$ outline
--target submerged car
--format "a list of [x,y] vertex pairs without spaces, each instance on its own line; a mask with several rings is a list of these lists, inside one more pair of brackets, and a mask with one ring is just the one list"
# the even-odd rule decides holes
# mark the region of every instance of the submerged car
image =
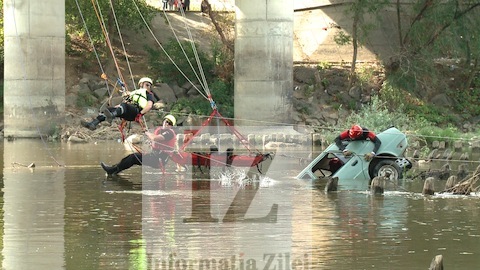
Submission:
[[297,176],[298,179],[303,179],[318,180],[319,178],[338,177],[338,185],[339,189],[348,190],[364,190],[368,189],[373,178],[377,176],[384,176],[388,178],[389,182],[396,183],[402,178],[402,174],[412,166],[412,163],[404,156],[408,145],[406,135],[393,126],[376,135],[382,143],[375,157],[371,161],[364,158],[365,154],[372,152],[374,145],[371,141],[367,140],[349,141],[346,149],[353,153],[351,156],[346,157],[339,149],[335,143],[331,144],[303,170]]

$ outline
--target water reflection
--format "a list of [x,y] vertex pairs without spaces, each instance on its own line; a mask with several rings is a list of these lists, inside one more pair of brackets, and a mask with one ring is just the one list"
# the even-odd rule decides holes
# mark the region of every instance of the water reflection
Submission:
[[[445,267],[449,269],[475,269],[480,263],[478,253],[480,233],[479,195],[463,196],[441,195],[426,198],[420,194],[421,185],[415,182],[399,191],[388,191],[382,196],[372,196],[367,192],[341,192],[325,194],[322,187],[312,188],[309,182],[293,179],[302,167],[290,159],[281,157],[272,164],[268,176],[252,181],[241,181],[244,174],[221,174],[214,182],[206,178],[195,179],[189,174],[163,174],[138,167],[127,170],[120,177],[106,178],[98,165],[101,160],[115,160],[125,155],[125,150],[117,143],[74,145],[63,143],[44,144],[34,139],[0,143],[4,151],[1,202],[2,247],[1,260],[3,269],[161,269],[213,267],[231,269],[263,268],[270,259],[270,269],[338,269],[426,269],[434,256],[442,253],[445,257]],[[32,169],[11,164],[29,164],[33,162],[37,165]]]
[[143,180],[143,192],[159,189],[164,192],[158,194],[148,193],[144,197],[143,222],[143,233],[146,243],[149,267],[156,269],[166,269],[172,266],[183,268],[183,266],[194,269],[208,266],[213,269],[224,268],[232,269],[261,268],[266,265],[289,264],[292,255],[292,198],[287,190],[281,195],[276,188],[260,188],[258,181],[247,185],[224,186],[221,181],[206,179],[193,179],[187,177],[181,186],[170,183],[158,186],[158,174],[145,172]]
[[4,144],[4,161],[6,165],[3,171],[3,242],[2,263],[3,269],[30,269],[34,266],[38,269],[61,269],[64,265],[64,245],[65,239],[63,229],[65,225],[64,217],[65,213],[64,206],[65,199],[64,178],[65,169],[39,168],[33,173],[32,169],[21,167],[13,167],[8,164],[31,164],[27,160],[37,160],[41,163],[44,159],[38,155],[38,151],[35,151],[35,145],[18,141]]

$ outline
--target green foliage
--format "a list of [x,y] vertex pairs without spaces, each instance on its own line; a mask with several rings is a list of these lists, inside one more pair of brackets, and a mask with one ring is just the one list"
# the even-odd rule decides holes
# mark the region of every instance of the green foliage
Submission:
[[373,96],[370,104],[362,107],[360,111],[352,113],[351,115],[346,118],[345,128],[350,127],[352,123],[357,123],[370,129],[379,132],[384,130],[391,126],[394,126],[401,130],[408,129],[408,126],[411,121],[408,116],[404,114],[400,111],[395,112],[391,112],[388,108],[386,103],[377,96]]
[[[403,40],[402,57],[398,59],[398,69],[390,74],[388,78],[393,88],[405,90],[412,94],[429,92],[430,90],[445,89],[444,93],[451,98],[456,110],[467,115],[478,115],[480,109],[477,105],[480,99],[475,80],[469,86],[470,80],[459,80],[454,84],[448,82],[444,77],[454,75],[453,71],[445,70],[455,60],[456,69],[463,70],[464,74],[474,74],[479,72],[477,62],[480,58],[480,9],[477,1],[466,1],[449,0],[445,1],[417,1],[413,7],[412,21],[408,22],[409,28],[405,30]],[[434,123],[444,125],[453,121],[458,121],[442,108],[440,109],[408,102],[407,109]]]
[[[75,1],[65,1],[66,23],[69,27],[67,29],[67,34],[74,35],[86,35],[85,24],[92,40],[95,43],[102,43],[106,41],[98,18],[96,14],[97,10],[111,38],[115,37],[116,29],[116,22],[121,30],[126,28],[140,31],[146,29],[144,19],[148,24],[155,15],[155,9],[147,5],[145,0],[132,1],[128,0],[102,1],[95,1],[96,5],[94,8],[91,0],[79,0]],[[110,3],[113,3],[114,16]],[[77,1],[80,9],[77,6]],[[82,15],[84,20],[82,20]]]
[[358,80],[356,81],[362,86],[368,85],[371,82],[374,77],[378,75],[377,71],[374,67],[365,65],[357,68],[357,73],[356,75]]
[[382,100],[386,103],[387,106],[392,108],[395,107],[404,107],[408,101],[409,99],[410,93],[407,92],[393,84],[391,82],[388,78],[384,83],[382,88],[380,92],[380,96]]
[[336,44],[341,45],[346,45],[351,44],[352,40],[352,37],[343,31],[338,31],[334,36],[334,40]]
[[457,89],[450,91],[449,96],[453,98],[453,99],[457,101],[455,109],[458,111],[462,112],[467,115],[470,116],[480,115],[480,106],[477,104],[480,104],[480,78],[477,77],[472,84],[472,88],[468,88],[462,91]]
[[[234,116],[233,97],[233,86],[220,80],[216,80],[209,87],[213,96],[219,111],[224,117],[231,118]],[[209,115],[212,111],[210,104],[203,96],[196,96],[198,97],[181,98],[172,106],[171,111],[172,113],[180,115],[187,113],[192,113],[198,115]]]
[[304,90],[304,96],[308,98],[309,97],[313,96],[313,93],[314,95],[316,89],[315,89],[314,85],[309,85],[303,88]]
[[[190,42],[184,42],[180,44],[174,39],[170,39],[163,47],[168,55],[168,57],[162,50],[158,50],[151,48],[146,48],[149,55],[149,68],[153,74],[159,74],[157,79],[166,83],[175,83],[181,85],[187,82],[187,78],[191,80],[194,84],[199,84],[201,80],[201,74],[199,70],[192,46]],[[197,51],[200,63],[201,63],[207,82],[212,81],[214,66],[214,60],[213,60],[200,51]]]
[[[461,139],[459,135],[461,132],[456,128],[450,125],[444,129],[422,117],[415,115],[411,116],[407,114],[400,108],[389,108],[386,102],[382,101],[379,96],[373,96],[370,104],[364,106],[357,112],[350,114],[340,125],[328,127],[321,132],[325,137],[332,140],[341,130],[348,129],[353,123],[357,123],[377,133],[379,133],[392,126],[394,126],[405,133],[410,136],[410,141],[421,140],[427,144],[431,144],[434,140],[440,140],[450,142]],[[474,135],[470,135],[472,138]]]
[[434,141],[444,141],[448,143],[452,143],[455,141],[460,139],[461,138],[457,135],[460,134],[460,133],[458,129],[454,127],[450,126],[443,128],[437,127],[439,126],[430,125],[417,129],[415,133],[415,134],[420,137],[424,138],[425,142],[429,145]]
[[227,82],[233,82],[234,76],[234,54],[229,50],[216,38],[212,38],[211,45],[211,52],[215,67],[215,72],[216,76]]
[[332,64],[327,61],[324,61],[320,62],[317,66],[317,70],[321,71],[322,70],[330,69],[332,66]]
[[322,78],[321,83],[321,85],[325,88],[326,88],[330,85],[330,81],[326,78]]
[[433,125],[440,126],[444,126],[450,123],[459,123],[460,121],[459,117],[451,112],[451,111],[445,108],[435,106],[431,104],[425,104],[422,106],[417,106],[408,104],[405,109],[413,117],[420,117],[431,123]]
[[297,109],[299,113],[307,115],[311,115],[312,111],[311,106],[309,106],[306,104],[302,104],[302,106],[301,106]]
[[391,83],[391,80],[386,80],[380,92],[380,98],[384,101],[388,108],[395,108],[391,111],[400,111],[409,116],[422,122],[427,122],[434,126],[445,126],[451,123],[459,123],[460,121],[457,116],[445,108],[426,103],[417,98],[411,93]]
[[80,92],[77,97],[76,101],[76,105],[79,107],[90,107],[95,105],[96,101],[96,100],[92,95],[85,93]]

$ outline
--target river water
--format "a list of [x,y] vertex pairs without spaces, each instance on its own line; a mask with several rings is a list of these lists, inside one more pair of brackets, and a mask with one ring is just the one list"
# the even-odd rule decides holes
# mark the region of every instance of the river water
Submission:
[[[382,196],[372,196],[366,191],[343,191],[327,194],[323,190],[295,177],[302,167],[297,160],[287,157],[295,154],[285,150],[284,155],[276,155],[267,173],[256,178],[246,177],[242,171],[226,172],[216,168],[209,177],[170,173],[175,167],[167,167],[167,173],[140,167],[131,168],[118,177],[107,178],[99,165],[100,161],[115,163],[127,153],[122,145],[116,142],[103,142],[95,144],[44,143],[39,140],[17,140],[0,144],[4,152],[1,203],[1,221],[2,251],[0,259],[3,269],[246,269],[427,269],[435,255],[443,254],[445,269],[478,269],[480,265],[480,196],[439,195],[428,197],[421,196],[421,183],[410,183],[399,191],[388,191]],[[26,168],[30,163],[35,163],[35,168]]]

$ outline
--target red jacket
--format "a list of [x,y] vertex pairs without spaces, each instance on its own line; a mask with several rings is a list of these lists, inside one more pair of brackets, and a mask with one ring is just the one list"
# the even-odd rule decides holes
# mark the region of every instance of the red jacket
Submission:
[[175,149],[176,139],[176,135],[172,128],[168,128],[159,127],[155,129],[154,134],[157,135],[162,135],[165,139],[165,141],[159,142],[156,141],[152,142],[152,148],[155,150],[164,150],[171,151]]

